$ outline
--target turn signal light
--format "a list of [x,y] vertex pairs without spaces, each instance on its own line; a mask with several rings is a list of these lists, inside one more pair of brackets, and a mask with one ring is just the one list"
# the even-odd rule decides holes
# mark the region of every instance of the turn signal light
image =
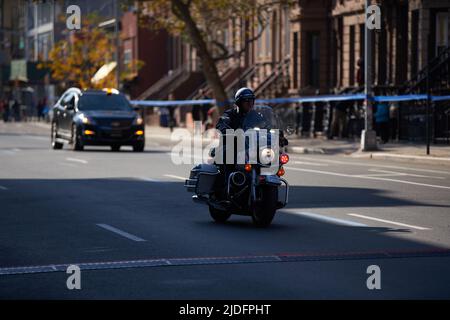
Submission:
[[288,154],[284,154],[280,155],[280,163],[283,165],[288,163],[289,162],[289,158]]
[[93,135],[96,133],[94,131],[90,130],[85,130],[84,133],[86,135]]
[[138,130],[138,132],[137,130],[135,134],[138,135],[139,135],[139,136],[144,134],[144,131],[142,130]]
[[282,176],[285,174],[285,171],[283,167],[280,167],[280,168],[277,173],[277,176],[281,177]]
[[252,169],[252,165],[250,164],[245,164],[245,171],[250,172]]

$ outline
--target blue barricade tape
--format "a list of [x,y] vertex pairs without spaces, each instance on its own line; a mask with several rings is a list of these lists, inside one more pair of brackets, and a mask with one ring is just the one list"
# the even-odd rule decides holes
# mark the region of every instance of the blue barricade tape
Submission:
[[408,101],[421,100],[425,100],[429,97],[426,95],[400,95],[398,96],[377,96],[373,97],[373,100],[377,102],[391,102]]
[[[366,98],[366,94],[355,94],[353,95],[328,95],[305,97],[278,98],[268,99],[256,99],[255,103],[260,104],[270,104],[293,103],[322,102],[344,101],[365,100]],[[213,105],[217,102],[213,99],[204,99],[202,100],[175,100],[171,101],[153,100],[131,100],[131,104],[138,106],[157,107],[179,106],[190,105]],[[378,96],[372,97],[372,100],[376,102],[397,102],[404,101],[425,100],[429,97],[426,95],[401,95],[397,96]],[[450,96],[432,96],[431,99],[433,102],[450,100]]]
[[431,100],[435,102],[442,101],[450,100],[450,96],[433,96],[432,95]]

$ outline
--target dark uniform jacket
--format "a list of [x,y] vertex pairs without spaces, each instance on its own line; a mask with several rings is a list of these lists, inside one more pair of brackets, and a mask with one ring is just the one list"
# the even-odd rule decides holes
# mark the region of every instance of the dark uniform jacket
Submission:
[[[226,110],[223,114],[219,119],[216,127],[222,134],[226,134],[226,129],[231,129],[235,130],[243,127],[243,122],[245,118],[246,114],[240,112],[239,107],[235,106],[236,107]],[[280,146],[287,146],[288,142],[284,135],[282,130],[280,130]]]
[[235,130],[242,127],[245,116],[246,115],[241,112],[240,113],[239,107],[235,106],[236,107],[226,110],[223,114],[219,119],[217,124],[216,127],[222,134],[226,134],[226,129],[233,129]]

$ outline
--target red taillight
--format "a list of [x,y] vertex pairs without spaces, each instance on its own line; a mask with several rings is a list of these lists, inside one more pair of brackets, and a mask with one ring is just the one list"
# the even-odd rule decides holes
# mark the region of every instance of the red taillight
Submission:
[[250,172],[252,169],[252,165],[250,164],[245,164],[245,170],[246,172]]
[[289,162],[289,158],[288,154],[282,154],[280,157],[280,163],[283,165],[288,163]]
[[281,177],[282,176],[285,174],[285,171],[283,167],[280,167],[277,173],[277,176]]

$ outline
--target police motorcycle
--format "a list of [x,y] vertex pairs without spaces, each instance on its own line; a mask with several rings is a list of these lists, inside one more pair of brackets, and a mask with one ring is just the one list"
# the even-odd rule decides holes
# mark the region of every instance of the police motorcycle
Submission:
[[[289,184],[282,176],[286,173],[283,167],[289,160],[289,156],[281,151],[288,142],[282,133],[280,124],[271,107],[265,106],[255,106],[245,117],[242,130],[237,130],[231,134],[221,135],[219,146],[211,150],[210,155],[213,159],[210,164],[203,163],[196,166],[191,170],[189,178],[185,182],[185,186],[189,192],[194,192],[192,198],[194,202],[207,204],[212,219],[220,223],[226,222],[232,214],[250,216],[257,227],[266,227],[270,225],[277,210],[286,206],[288,202]],[[235,143],[230,143],[231,139]]]

